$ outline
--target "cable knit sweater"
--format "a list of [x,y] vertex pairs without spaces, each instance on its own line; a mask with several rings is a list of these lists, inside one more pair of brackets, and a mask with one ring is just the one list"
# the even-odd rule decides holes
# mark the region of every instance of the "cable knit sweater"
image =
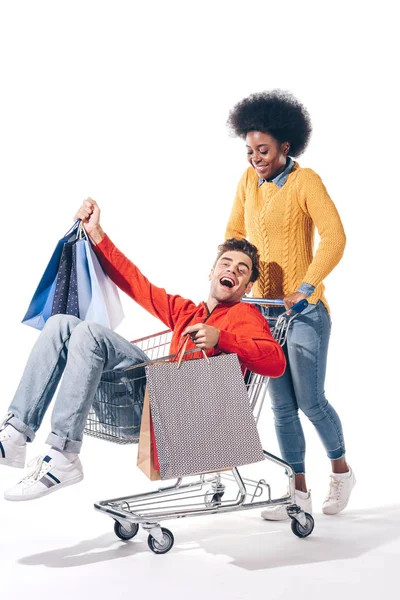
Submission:
[[[225,237],[246,238],[258,248],[261,260],[260,278],[253,287],[254,297],[282,298],[296,291],[303,282],[316,287],[309,299],[310,304],[321,300],[329,312],[329,307],[325,297],[323,280],[339,262],[343,254],[346,240],[342,224],[336,208],[319,176],[311,169],[300,167],[296,162],[283,187],[279,189],[273,182],[266,182],[258,187],[258,175],[251,166],[246,170],[240,180],[226,231]],[[313,254],[315,226],[321,239],[315,254]]]

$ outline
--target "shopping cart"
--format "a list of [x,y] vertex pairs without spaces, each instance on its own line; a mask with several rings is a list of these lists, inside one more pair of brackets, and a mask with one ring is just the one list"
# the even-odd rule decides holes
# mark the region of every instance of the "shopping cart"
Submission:
[[[314,526],[313,517],[295,504],[295,473],[288,463],[264,450],[265,459],[283,468],[288,479],[288,495],[272,499],[271,486],[263,479],[243,478],[236,467],[226,471],[192,477],[180,478],[171,485],[149,492],[97,502],[94,506],[96,510],[113,518],[115,534],[122,540],[130,540],[138,533],[139,525],[148,533],[148,546],[155,554],[163,554],[169,551],[175,542],[171,531],[160,526],[160,521],[267,507],[273,505],[284,505],[290,518],[292,533],[303,539],[312,533]],[[118,408],[124,409],[132,405],[132,397],[125,381],[120,383],[104,382],[103,399],[97,399],[89,416],[85,431],[86,434],[119,443],[134,443],[138,441],[138,427],[117,421]],[[163,332],[133,341],[149,356],[149,362],[171,358],[168,354],[171,331]],[[256,422],[259,418],[267,391],[269,378],[252,373],[245,379],[251,406]],[[307,301],[303,300],[277,318],[271,328],[273,336],[281,345],[285,344],[291,321],[308,305]],[[255,304],[273,306],[283,306],[283,301],[277,300],[247,298],[245,301]],[[99,410],[99,404],[116,401],[111,411]],[[128,383],[132,381],[136,366],[126,371]],[[123,389],[112,391],[119,384]],[[104,414],[112,416],[101,421]],[[143,381],[142,375],[137,379]]]

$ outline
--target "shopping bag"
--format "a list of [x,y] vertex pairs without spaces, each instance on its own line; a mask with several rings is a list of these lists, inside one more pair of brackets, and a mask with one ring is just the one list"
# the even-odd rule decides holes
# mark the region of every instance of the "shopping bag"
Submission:
[[76,272],[76,256],[75,247],[76,241],[64,243],[57,276],[51,314],[66,314],[80,317],[78,302],[77,275]]
[[79,288],[78,300],[79,314],[82,315],[86,315],[92,299],[92,288],[88,263],[86,253],[85,243],[88,241],[84,239],[79,239],[75,245],[76,262],[77,284]]
[[113,330],[119,325],[124,317],[124,314],[117,287],[103,270],[93,249],[89,240],[86,238],[76,241],[76,265],[78,296],[79,315],[82,320],[91,320]]
[[239,361],[236,354],[223,354],[206,359],[184,360],[178,368],[176,362],[155,362],[146,366],[147,381],[151,412],[154,428],[161,480],[217,471],[265,460],[255,421],[251,410],[248,396]]
[[31,300],[27,311],[22,321],[25,324],[40,330],[42,330],[47,320],[51,315],[59,265],[64,245],[64,244],[77,237],[78,220],[67,233],[58,242],[51,258],[45,270],[37,288]]
[[138,448],[137,465],[148,478],[153,481],[161,479],[158,462],[155,436],[151,418],[148,388],[146,387],[143,405],[142,417]]

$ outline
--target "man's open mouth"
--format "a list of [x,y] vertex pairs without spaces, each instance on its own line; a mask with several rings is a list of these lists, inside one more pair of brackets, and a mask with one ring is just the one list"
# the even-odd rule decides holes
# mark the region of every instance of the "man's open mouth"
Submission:
[[235,284],[234,280],[227,277],[223,277],[220,279],[220,283],[221,285],[229,288],[233,288]]

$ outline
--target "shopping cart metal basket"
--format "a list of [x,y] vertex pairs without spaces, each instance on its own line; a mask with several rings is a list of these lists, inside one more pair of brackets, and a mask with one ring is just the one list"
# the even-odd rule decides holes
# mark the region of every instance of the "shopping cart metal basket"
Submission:
[[[129,540],[137,534],[140,526],[148,533],[148,546],[155,554],[164,554],[172,548],[174,541],[173,533],[160,525],[161,521],[174,519],[267,507],[273,505],[285,505],[293,533],[300,538],[305,538],[313,532],[314,518],[295,504],[295,473],[288,463],[264,450],[265,459],[284,469],[288,482],[288,493],[284,496],[273,499],[270,486],[264,478],[257,479],[243,478],[237,467],[227,471],[179,479],[169,486],[145,493],[96,502],[94,508],[113,519],[115,534],[123,541]],[[118,381],[104,381],[103,390],[96,399],[85,429],[86,434],[119,443],[137,442],[139,428],[126,419],[126,414],[120,421],[117,413],[129,406],[131,413],[136,402],[131,388],[144,381],[143,371],[135,380],[135,366],[124,373],[123,378]],[[171,358],[168,354],[171,331],[163,332],[133,341],[148,355],[150,361]],[[246,379],[250,404],[257,423],[261,412],[270,378],[251,373]],[[273,336],[281,345],[285,344],[291,321],[307,306],[308,302],[304,300],[279,316],[271,327]],[[247,298],[246,301],[255,304],[271,306],[283,306],[283,301],[277,300]],[[111,408],[101,410],[99,406],[111,402]]]

